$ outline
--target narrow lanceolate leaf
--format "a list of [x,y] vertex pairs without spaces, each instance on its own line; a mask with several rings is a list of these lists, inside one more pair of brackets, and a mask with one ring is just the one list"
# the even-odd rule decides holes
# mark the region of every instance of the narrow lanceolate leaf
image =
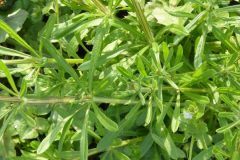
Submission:
[[146,72],[144,64],[143,64],[141,56],[137,56],[136,61],[136,63],[138,70],[143,77],[146,77],[147,76],[147,72]]
[[0,55],[7,56],[17,57],[26,58],[30,58],[31,56],[19,51],[12,49],[1,46],[0,47]]
[[224,131],[228,131],[232,128],[238,125],[239,123],[240,125],[240,120],[233,122],[216,130],[216,132],[221,133],[226,132]]
[[209,104],[210,103],[210,99],[206,96],[201,95],[193,93],[184,93],[186,96],[195,101],[198,103],[203,104]]
[[90,93],[92,92],[93,88],[93,78],[96,66],[95,68],[95,66],[100,55],[102,50],[103,40],[106,30],[104,26],[100,26],[97,30],[96,33],[96,37],[95,35],[94,41],[92,53],[91,58],[90,66],[88,78],[89,82],[89,87]]
[[86,110],[85,115],[85,116],[82,128],[80,143],[80,159],[83,160],[87,160],[88,158],[88,134],[87,130],[88,124],[89,113],[90,107]]
[[14,119],[16,114],[18,110],[18,108],[14,108],[11,112],[12,113],[9,113],[8,117],[4,120],[2,126],[1,124],[0,133],[0,140],[2,140],[4,134],[6,129],[7,129],[8,126],[12,119]]
[[212,149],[213,151],[213,147],[211,147],[202,151],[193,158],[192,160],[208,160],[212,157],[213,153]]
[[170,135],[168,134],[170,133],[165,133],[164,135],[160,136],[154,133],[152,133],[152,138],[155,143],[156,143],[163,149],[167,152],[168,156],[172,158],[173,159],[180,159],[185,157],[185,156],[184,152],[175,145]]
[[194,59],[194,66],[195,68],[199,68],[201,66],[203,59],[202,61],[202,57],[204,50],[205,43],[206,37],[206,33],[205,33],[203,34],[202,35],[202,36],[196,40],[195,54]]
[[118,131],[119,127],[118,127],[117,123],[116,123],[106,116],[98,107],[95,103],[92,104],[94,111],[96,117],[103,126],[103,127],[112,132],[114,132]]
[[178,35],[182,35],[186,36],[190,34],[189,33],[188,30],[184,27],[180,25],[172,24],[174,25],[170,25],[169,27],[169,31],[170,31],[175,34]]
[[230,107],[237,108],[239,108],[239,105],[234,101],[233,101],[227,96],[223,94],[221,94],[220,97],[221,100]]
[[236,48],[236,47],[227,37],[219,28],[215,27],[214,26],[212,30],[214,35],[214,36],[223,43],[223,44],[232,54],[232,56],[229,62],[229,64],[232,64],[233,63],[238,59],[239,55],[239,49]]
[[43,29],[42,37],[44,37],[50,39],[51,37],[52,32],[54,28],[54,25],[56,22],[57,17],[56,14],[51,14],[51,15],[48,20],[46,24]]
[[[200,13],[192,20],[185,26],[185,28],[189,33],[193,31],[198,25],[199,27],[199,23],[200,25],[204,20],[205,19],[208,12],[205,10]],[[186,35],[180,35],[182,36],[177,36],[174,40],[173,45],[177,45],[185,36]]]
[[58,50],[53,46],[49,40],[44,37],[42,38],[43,40],[43,44],[46,49],[50,55],[54,58],[59,65],[60,66],[68,73],[73,77],[75,81],[78,81],[79,79],[79,77],[75,71],[66,61],[60,54]]
[[35,56],[39,57],[38,53],[24,40],[11,28],[2,20],[0,18],[0,29],[2,29],[6,32],[15,40],[21,45],[27,49]]
[[132,79],[133,77],[133,73],[130,71],[121,66],[118,66],[117,69],[121,74],[127,78]]
[[164,61],[166,64],[169,56],[169,49],[166,42],[163,42],[162,44],[162,48],[163,52]]
[[0,84],[0,89],[1,89],[7,92],[12,95],[17,96],[19,95],[13,91],[1,83]]
[[21,85],[19,96],[21,97],[24,96],[27,90],[27,83],[25,79],[23,79]]
[[218,12],[239,12],[240,10],[240,5],[239,4],[237,5],[229,6],[216,9],[215,11]]
[[5,74],[8,80],[8,81],[12,88],[15,92],[16,93],[18,93],[18,90],[12,77],[12,76],[7,67],[2,61],[1,59],[0,61],[0,70],[2,70]]
[[152,108],[152,97],[150,97],[147,108],[147,113],[144,126],[145,126],[149,125],[152,119],[152,111],[153,113]]
[[62,129],[67,121],[71,118],[72,118],[72,115],[68,117],[56,124],[56,125],[48,134],[43,140],[40,144],[37,149],[37,154],[41,154],[45,152],[56,139],[59,133]]
[[137,104],[131,108],[131,109],[125,117],[119,124],[119,130],[116,132],[110,132],[105,135],[100,141],[97,146],[97,149],[101,151],[102,151],[108,148],[113,142],[113,141],[119,134],[120,133],[124,131],[128,128],[132,126],[129,124],[131,124],[136,121],[137,116],[140,111],[139,110],[141,106],[140,104],[141,103]]
[[151,134],[150,133],[146,136],[145,136],[144,140],[141,142],[140,149],[141,153],[140,151],[141,154],[140,157],[143,157],[149,150],[153,144],[153,140]]
[[130,160],[130,158],[126,155],[121,152],[120,152],[116,150],[114,150],[114,154],[117,159],[120,160]]
[[58,144],[58,151],[61,152],[65,141],[68,133],[70,132],[68,132],[72,124],[73,120],[74,119],[69,119],[66,123],[64,127],[63,128],[62,132],[61,137]]
[[181,62],[182,61],[183,53],[183,48],[180,44],[177,49],[176,57],[175,60],[175,64],[177,64]]
[[176,99],[176,103],[175,108],[173,114],[171,126],[172,131],[175,132],[177,131],[180,123],[180,94],[179,92]]

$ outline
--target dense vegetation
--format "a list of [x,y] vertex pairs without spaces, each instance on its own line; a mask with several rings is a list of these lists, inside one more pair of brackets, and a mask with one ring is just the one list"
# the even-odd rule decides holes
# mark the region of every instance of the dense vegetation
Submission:
[[0,0],[0,159],[64,159],[139,160],[164,160],[175,159],[204,160],[213,159],[222,160],[227,159],[240,160],[240,13],[240,1],[220,0],[99,0]]

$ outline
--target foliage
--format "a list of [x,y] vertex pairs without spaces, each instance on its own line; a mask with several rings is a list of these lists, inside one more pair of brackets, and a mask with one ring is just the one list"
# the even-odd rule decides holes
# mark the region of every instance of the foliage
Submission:
[[221,160],[225,159],[240,160],[240,71],[240,62],[239,58],[240,44],[240,1],[220,0],[154,0],[150,1],[138,0],[51,0],[17,0],[6,10],[0,10],[0,136],[0,158],[7,159],[98,159],[104,160],[175,159],[201,160],[214,159]]

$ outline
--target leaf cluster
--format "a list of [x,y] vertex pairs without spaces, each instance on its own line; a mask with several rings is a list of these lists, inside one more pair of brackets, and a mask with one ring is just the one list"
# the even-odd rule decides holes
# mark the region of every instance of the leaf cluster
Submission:
[[216,159],[221,160],[225,159],[240,160],[240,58],[240,1],[220,0],[154,0],[150,1],[140,0],[49,0],[34,1],[21,0],[14,3],[10,9],[0,12],[0,144],[0,158],[21,159],[98,159],[105,160],[186,159],[191,160]]

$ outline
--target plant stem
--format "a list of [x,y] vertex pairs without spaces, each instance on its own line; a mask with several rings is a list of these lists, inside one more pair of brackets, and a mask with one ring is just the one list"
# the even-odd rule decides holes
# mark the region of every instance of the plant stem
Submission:
[[132,1],[134,8],[135,11],[140,24],[143,30],[143,32],[144,32],[149,43],[150,43],[151,45],[154,40],[153,33],[152,33],[149,25],[145,16],[144,15],[144,10],[141,6],[138,0],[132,0]]
[[36,98],[24,97],[20,98],[20,97],[0,96],[0,101],[14,103],[18,103],[23,102],[26,104],[61,104],[76,103],[80,103],[93,101],[98,103],[102,103],[121,104],[135,104],[139,102],[137,101],[129,100],[113,98],[99,97],[94,97],[92,98],[88,96],[82,97],[84,98],[79,99],[75,97],[61,97],[43,98]]
[[[75,97],[74,96],[62,97],[43,98],[37,98],[25,97],[19,98],[21,97],[0,96],[0,101],[4,102],[17,103],[23,102],[26,104],[62,104],[77,103],[81,103],[93,101],[97,103],[101,103],[118,104],[125,104],[123,105],[131,104],[135,104],[139,103],[139,100],[125,99],[114,98],[102,97],[93,96],[95,97],[87,96],[85,96],[81,98]],[[208,92],[204,89],[187,88],[183,88],[188,91],[205,93]],[[144,87],[143,92],[151,92],[151,90],[147,88],[145,88]],[[163,87],[163,90],[168,90],[173,89],[172,87]],[[148,103],[147,100],[146,103]]]
[[[20,59],[6,60],[2,60],[6,65],[10,65],[25,64],[31,63],[35,64],[39,64],[44,61],[42,59],[32,58],[26,58],[24,59]],[[67,63],[72,64],[81,64],[83,61],[83,59],[65,59]],[[46,58],[46,63],[49,64],[57,63],[55,59],[51,58]]]
[[102,4],[100,0],[92,0],[94,4],[95,4],[97,8],[105,14],[107,15],[109,13],[107,8]]
[[194,141],[194,137],[191,137],[190,150],[189,151],[188,160],[192,160],[192,153]]

